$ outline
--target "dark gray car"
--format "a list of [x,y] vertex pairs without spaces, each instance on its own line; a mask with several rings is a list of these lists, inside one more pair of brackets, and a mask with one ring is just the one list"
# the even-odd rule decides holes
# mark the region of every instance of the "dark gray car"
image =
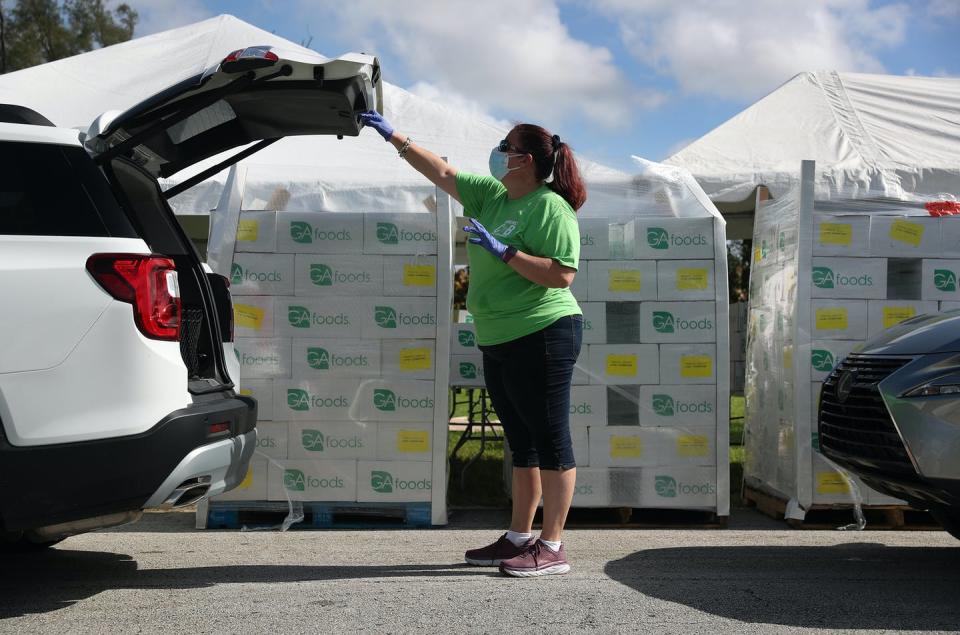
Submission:
[[847,356],[829,375],[822,388],[818,420],[820,449],[825,456],[860,477],[866,484],[883,493],[905,500],[916,508],[927,509],[955,537],[960,538],[960,310],[948,313],[920,316],[906,321],[866,342],[859,352]]

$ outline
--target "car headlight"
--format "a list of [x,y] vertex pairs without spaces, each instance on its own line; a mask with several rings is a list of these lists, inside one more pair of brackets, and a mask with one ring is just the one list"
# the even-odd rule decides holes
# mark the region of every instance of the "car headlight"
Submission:
[[960,383],[939,383],[933,381],[914,388],[905,393],[904,397],[938,396],[943,395],[960,394]]

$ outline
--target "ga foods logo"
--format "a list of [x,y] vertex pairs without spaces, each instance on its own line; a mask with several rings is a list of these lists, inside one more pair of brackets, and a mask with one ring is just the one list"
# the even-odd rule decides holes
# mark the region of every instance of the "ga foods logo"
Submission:
[[694,484],[679,482],[673,477],[666,475],[657,475],[655,478],[655,491],[658,496],[666,498],[674,498],[680,495],[711,495],[716,493],[716,489],[714,485],[710,483]]
[[413,408],[431,408],[435,405],[433,399],[426,397],[417,399],[404,397],[395,393],[391,390],[387,389],[374,389],[373,400],[374,407],[381,411],[388,412],[393,412],[400,408],[410,409]]
[[671,246],[676,247],[702,246],[707,244],[707,238],[701,234],[673,234],[666,231],[665,229],[656,227],[651,227],[647,229],[647,241],[649,246],[654,249],[663,250],[668,250]]
[[309,223],[300,221],[294,221],[290,223],[290,236],[294,242],[304,244],[309,244],[315,241],[348,241],[352,239],[349,230],[324,231],[319,229],[315,231]]
[[652,315],[653,326],[656,332],[660,333],[671,334],[677,331],[700,330],[709,330],[713,328],[713,324],[711,320],[707,318],[703,318],[699,320],[678,320],[670,312],[662,311],[654,311]]
[[284,486],[288,491],[304,492],[308,487],[312,489],[320,488],[333,489],[339,489],[345,487],[344,481],[339,477],[325,478],[319,478],[305,474],[302,470],[294,469],[286,469],[283,478]]
[[432,483],[429,479],[415,480],[411,480],[395,479],[389,472],[373,470],[371,473],[371,487],[375,492],[387,494],[392,493],[396,490],[401,491],[428,490],[432,490]]
[[313,452],[323,452],[327,449],[359,449],[364,447],[362,439],[358,436],[340,438],[340,437],[325,436],[321,431],[309,429],[303,429],[301,435],[301,441],[303,449]]
[[371,278],[370,273],[366,271],[349,273],[336,270],[325,264],[311,264],[310,269],[310,278],[312,283],[317,286],[332,286],[336,283],[344,284],[357,283],[371,283]]
[[683,414],[692,414],[713,413],[713,404],[705,400],[701,402],[693,402],[675,401],[672,396],[665,394],[654,394],[652,397],[652,408],[655,414],[660,416],[671,417],[678,413]]
[[476,346],[475,336],[473,332],[466,330],[458,330],[458,340],[461,346],[466,347],[470,347],[472,348]]
[[234,349],[237,359],[243,366],[278,365],[280,363],[280,359],[278,355],[254,355],[246,353],[241,353],[238,349]]
[[258,282],[282,282],[283,278],[282,273],[277,271],[265,272],[251,271],[249,268],[245,269],[237,263],[233,263],[231,267],[231,284],[239,285],[245,281]]
[[366,355],[361,354],[350,356],[339,355],[330,353],[326,349],[319,347],[309,347],[307,350],[307,361],[310,367],[317,370],[328,370],[331,368],[368,367],[369,363]]
[[834,357],[831,351],[822,349],[813,349],[811,356],[811,362],[814,369],[823,372],[828,372],[832,370],[835,365]]
[[416,326],[435,325],[436,321],[435,316],[429,313],[414,315],[401,312],[389,306],[374,306],[374,318],[377,325],[382,328],[387,328],[391,329],[396,328],[400,325],[405,326]]
[[300,389],[287,389],[287,404],[290,409],[296,411],[308,411],[312,408],[346,408],[350,406],[350,401],[346,396],[340,395],[333,397],[322,397],[314,395],[310,395],[306,390]]
[[830,267],[813,267],[812,274],[812,279],[815,286],[824,289],[833,289],[837,287],[850,287],[855,286],[866,287],[873,286],[873,277],[866,274],[859,276],[847,276],[842,274],[836,275]]
[[349,316],[344,313],[334,314],[325,314],[315,313],[302,306],[288,305],[288,321],[290,325],[296,328],[309,328],[312,326],[350,326],[350,321]]
[[957,290],[956,276],[952,271],[943,269],[936,269],[934,272],[934,282],[936,290],[947,292],[956,292]]
[[514,220],[507,220],[497,227],[492,233],[497,236],[506,237],[510,236],[513,233],[517,226],[517,222]]
[[476,379],[478,376],[478,371],[477,367],[474,363],[470,362],[460,362],[459,367],[459,373],[462,378],[467,379]]
[[399,229],[394,223],[378,222],[376,228],[376,236],[379,242],[388,245],[398,245],[400,240],[411,242],[433,242],[437,240],[437,236],[435,232],[427,231],[412,231],[405,229]]

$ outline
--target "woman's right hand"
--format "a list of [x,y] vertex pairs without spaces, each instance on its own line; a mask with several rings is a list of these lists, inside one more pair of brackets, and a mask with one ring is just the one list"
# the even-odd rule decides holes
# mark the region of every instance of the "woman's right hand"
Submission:
[[378,132],[385,140],[389,142],[394,133],[394,128],[381,114],[374,110],[370,110],[360,114],[359,118],[363,126],[372,128]]

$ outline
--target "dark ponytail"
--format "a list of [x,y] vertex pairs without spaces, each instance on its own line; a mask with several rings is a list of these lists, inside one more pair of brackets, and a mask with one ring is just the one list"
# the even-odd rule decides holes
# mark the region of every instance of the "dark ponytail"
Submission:
[[574,155],[569,145],[561,140],[558,135],[552,135],[542,127],[530,124],[520,124],[514,127],[518,134],[520,143],[520,149],[532,155],[535,166],[535,177],[542,182],[553,174],[552,181],[547,184],[549,188],[565,199],[574,210],[579,210],[586,201],[587,195]]

